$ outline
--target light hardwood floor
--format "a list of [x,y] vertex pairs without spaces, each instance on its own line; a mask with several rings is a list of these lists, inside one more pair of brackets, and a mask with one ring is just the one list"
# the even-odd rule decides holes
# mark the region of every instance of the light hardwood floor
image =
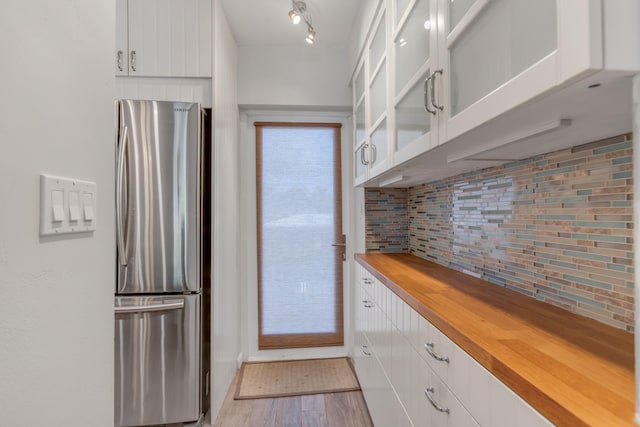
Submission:
[[231,385],[219,414],[213,427],[373,427],[364,398],[360,391],[276,398],[270,398],[246,400],[233,400],[238,379],[237,374]]

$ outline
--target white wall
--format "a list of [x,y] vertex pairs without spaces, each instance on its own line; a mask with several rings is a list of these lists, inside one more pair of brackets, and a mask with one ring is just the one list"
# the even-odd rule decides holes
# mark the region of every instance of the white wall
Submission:
[[[1,84],[4,102],[0,103],[0,325],[0,425],[15,427],[41,425],[74,427],[113,427],[113,309],[115,249],[114,244],[114,166],[114,81],[112,60],[114,49],[115,8],[113,0],[75,1],[32,0],[4,2],[0,19]],[[93,234],[39,238],[39,176],[42,172],[97,182],[97,229]]]
[[351,91],[349,87],[350,71],[348,67],[347,49],[343,47],[324,47],[319,44],[310,46],[303,42],[299,47],[283,46],[239,46],[238,59],[238,81],[239,85],[238,100],[240,105],[250,107],[267,105],[279,107],[289,106],[322,107],[347,107],[351,109]]
[[213,118],[214,132],[213,136],[214,152],[213,168],[214,178],[213,198],[214,206],[213,231],[214,241],[212,267],[213,271],[212,292],[212,404],[211,419],[215,420],[236,370],[236,360],[240,351],[240,324],[239,243],[239,200],[240,196],[239,189],[240,172],[239,167],[237,87],[237,59],[236,44],[219,1],[214,0],[214,75]]

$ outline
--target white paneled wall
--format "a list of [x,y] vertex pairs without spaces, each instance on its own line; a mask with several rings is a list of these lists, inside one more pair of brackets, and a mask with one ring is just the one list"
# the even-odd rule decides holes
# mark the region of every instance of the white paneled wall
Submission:
[[213,272],[212,313],[212,402],[211,419],[215,420],[236,370],[236,360],[240,351],[240,328],[239,239],[240,219],[239,202],[239,114],[237,104],[237,57],[236,44],[219,1],[214,0],[214,65],[213,118],[214,130],[213,139],[214,207],[213,230],[214,239],[212,268]]
[[[114,353],[113,298],[115,284],[114,201],[114,86],[113,65],[115,13],[113,0],[65,1],[34,0],[27,2],[3,2],[0,17],[0,51],[2,55],[2,92],[7,101],[0,104],[0,148],[0,358],[0,426],[20,427],[40,425],[75,427],[114,427],[113,398]],[[97,182],[97,229],[92,234],[39,237],[39,176],[41,172]]]

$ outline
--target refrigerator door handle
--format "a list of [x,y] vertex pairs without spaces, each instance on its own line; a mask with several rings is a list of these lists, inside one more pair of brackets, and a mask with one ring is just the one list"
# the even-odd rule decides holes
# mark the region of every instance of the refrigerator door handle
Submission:
[[122,207],[123,202],[122,197],[124,181],[123,175],[125,159],[126,147],[128,140],[128,127],[124,126],[122,129],[118,143],[118,153],[116,193],[116,227],[117,237],[118,257],[121,265],[126,267],[127,263],[125,251],[124,236],[124,229]]
[[145,312],[164,311],[182,309],[184,308],[184,300],[175,301],[161,304],[148,305],[132,306],[118,307],[114,307],[114,313],[117,314],[130,313]]

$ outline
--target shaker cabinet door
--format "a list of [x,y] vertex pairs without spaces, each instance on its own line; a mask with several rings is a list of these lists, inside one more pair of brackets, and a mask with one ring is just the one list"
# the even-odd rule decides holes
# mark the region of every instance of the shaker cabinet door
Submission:
[[[212,37],[212,4],[210,0],[117,0],[117,34],[116,75],[171,77],[211,77]],[[124,45],[125,58],[120,61],[119,53]],[[127,65],[126,72],[121,69],[120,63]],[[127,12],[121,12],[125,4]],[[122,42],[123,37],[128,43]]]

